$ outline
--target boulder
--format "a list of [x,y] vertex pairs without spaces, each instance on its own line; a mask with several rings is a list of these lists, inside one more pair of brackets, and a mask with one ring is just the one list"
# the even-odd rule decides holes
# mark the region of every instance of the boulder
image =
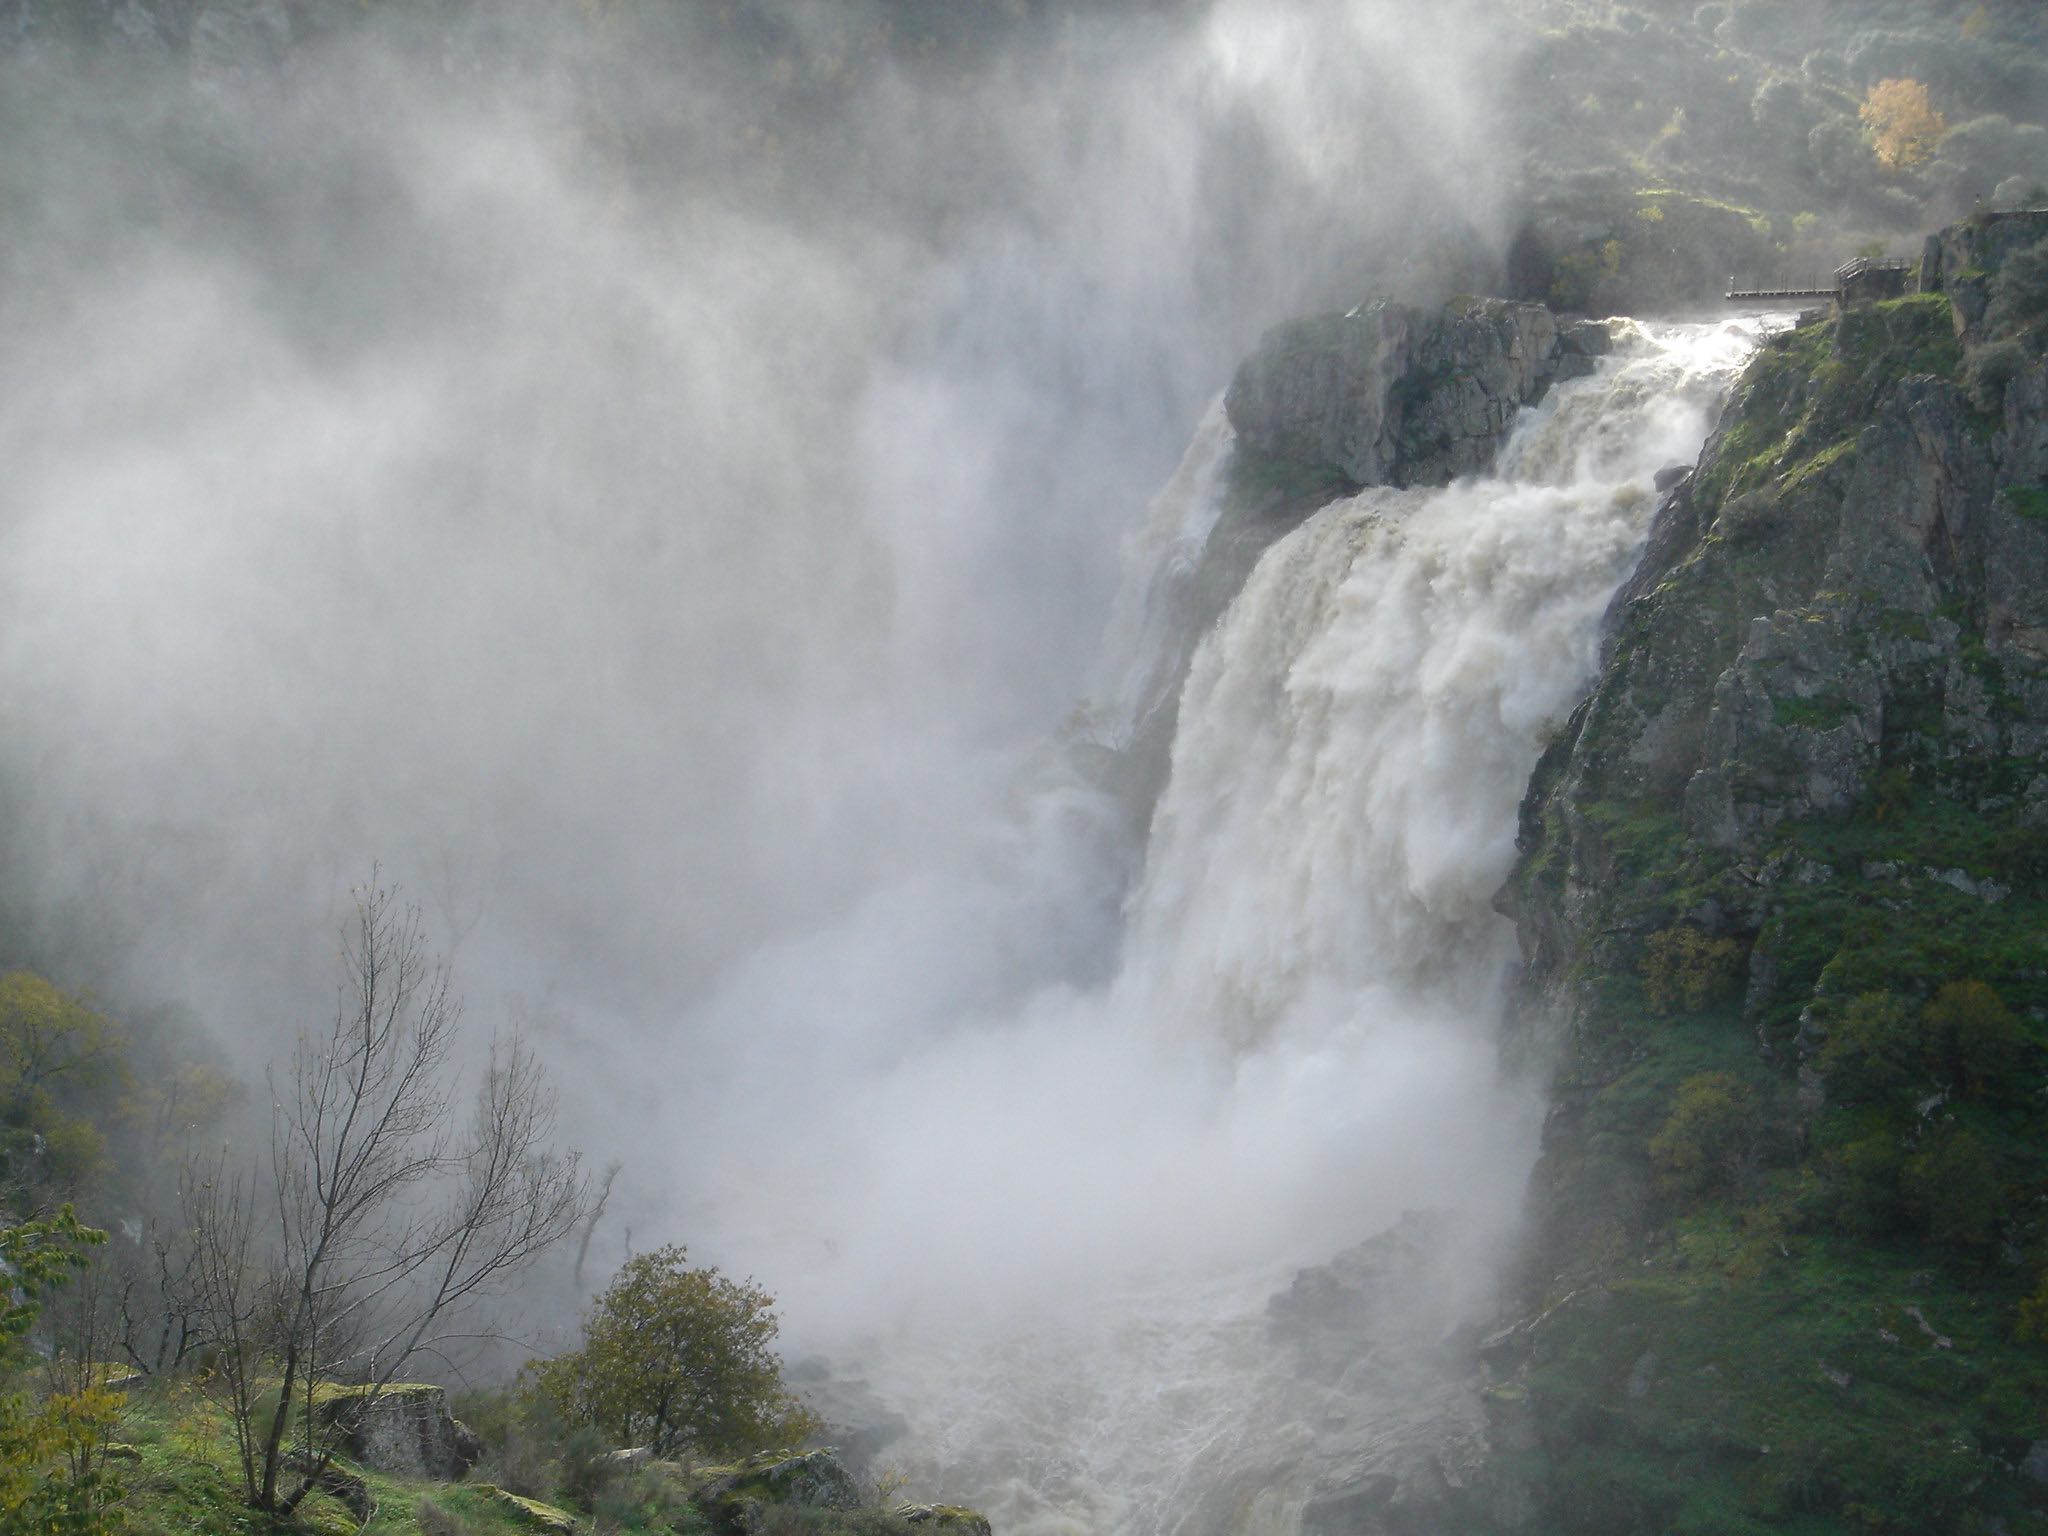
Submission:
[[903,1504],[896,1509],[896,1515],[907,1523],[936,1532],[950,1533],[954,1536],[992,1536],[990,1522],[975,1510],[959,1506],[928,1504]]
[[769,1507],[781,1505],[823,1510],[855,1511],[865,1507],[866,1500],[860,1486],[831,1449],[824,1448],[798,1454],[763,1453],[731,1466],[704,1469],[688,1492],[718,1528],[732,1536],[748,1536],[763,1528]]
[[286,1470],[312,1475],[316,1488],[339,1501],[359,1523],[369,1522],[375,1510],[375,1502],[364,1479],[346,1470],[303,1451],[287,1454],[284,1460]]
[[[1242,446],[1258,455],[1309,471],[1330,471],[1352,486],[1439,484],[1489,467],[1521,407],[1536,400],[1559,373],[1560,344],[1556,322],[1543,305],[1486,299],[1461,301],[1434,313],[1386,301],[1284,323],[1268,332],[1234,377],[1225,398],[1226,411]],[[1569,355],[1590,361],[1591,330],[1576,327]]]
[[448,1413],[445,1390],[435,1385],[410,1383],[371,1387],[328,1386],[320,1390],[315,1407],[322,1423],[339,1431],[346,1454],[361,1465],[394,1475],[453,1480],[462,1478],[481,1456],[482,1445],[475,1433]]
[[1971,343],[1993,339],[1983,325],[1996,272],[2008,256],[2048,236],[2048,212],[2038,210],[1982,211],[1970,219],[1950,226],[1928,237],[1923,252],[1919,280],[1921,292],[1945,292],[1950,296],[1956,335]]

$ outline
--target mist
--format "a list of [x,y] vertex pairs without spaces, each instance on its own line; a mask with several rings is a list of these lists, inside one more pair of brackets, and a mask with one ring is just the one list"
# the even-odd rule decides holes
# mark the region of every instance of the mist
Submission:
[[[1424,750],[1353,845],[1342,764],[1397,750],[1343,736],[1309,749],[1260,702],[1293,653],[1231,672],[1253,629],[1214,635],[1190,678],[1189,729],[1148,850],[1072,760],[1073,718],[1139,658],[1102,654],[1121,585],[1142,588],[1146,512],[1238,358],[1269,322],[1387,288],[1421,300],[1484,281],[1510,236],[1493,90],[1512,42],[1482,7],[1400,2],[994,10],[951,26],[888,4],[646,8],[533,2],[304,22],[263,3],[203,5],[180,51],[137,29],[89,47],[29,28],[0,62],[7,246],[0,304],[0,679],[11,962],[35,963],[119,1006],[188,1009],[248,1080],[327,1013],[335,924],[373,865],[421,906],[476,1019],[523,1023],[560,1085],[568,1140],[625,1168],[596,1258],[674,1240],[779,1292],[786,1345],[869,1371],[924,1428],[1003,1417],[1091,1351],[1138,1294],[1207,1322],[1254,1314],[1280,1279],[1421,1205],[1454,1204],[1504,1231],[1532,1153],[1538,1106],[1499,1075],[1493,1034],[1512,938],[1492,910],[1533,745],[1590,667],[1589,626],[1640,534],[1641,499],[1594,525],[1570,573],[1470,525],[1474,571],[1504,557],[1571,633],[1462,705],[1445,701],[1516,646],[1441,626],[1419,574],[1414,611],[1377,621],[1339,610],[1316,662],[1332,715],[1431,675],[1414,717],[1367,712],[1428,745],[1446,707],[1487,709],[1502,755],[1475,768],[1486,823]],[[1405,871],[1401,887],[1289,917],[1322,858]],[[1393,964],[1425,931],[1466,958],[1428,975]],[[1333,840],[1273,845],[1277,819],[1326,816]],[[1002,1352],[1029,1337],[1054,1361],[1035,1378]],[[1438,627],[1450,651],[1401,650]]]

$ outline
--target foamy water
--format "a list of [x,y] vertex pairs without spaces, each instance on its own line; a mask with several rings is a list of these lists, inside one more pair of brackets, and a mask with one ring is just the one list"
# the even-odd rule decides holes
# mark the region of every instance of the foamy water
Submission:
[[[1110,979],[1026,977],[1018,952],[1080,907],[1100,912],[1113,866],[1089,841],[1113,822],[1076,777],[1051,771],[990,831],[985,864],[881,895],[847,927],[768,959],[726,1007],[794,1011],[781,1038],[843,1062],[832,1096],[776,1107],[792,1126],[786,1147],[754,1145],[706,1216],[781,1283],[793,1332],[867,1375],[916,1430],[888,1456],[922,1490],[980,1504],[1006,1533],[1166,1532],[1214,1523],[1220,1468],[1284,1467],[1307,1435],[1295,1365],[1267,1339],[1263,1303],[1289,1276],[1424,1206],[1460,1212],[1470,1260],[1438,1303],[1484,1311],[1490,1255],[1512,1224],[1534,1149],[1541,1108],[1530,1086],[1502,1080],[1495,1038],[1515,949],[1512,928],[1490,905],[1512,866],[1516,809],[1543,742],[1591,681],[1602,612],[1641,548],[1661,467],[1694,457],[1759,330],[1755,324],[1644,326],[1615,321],[1616,355],[1526,413],[1494,477],[1431,490],[1376,489],[1326,507],[1271,547],[1187,668],[1171,762]],[[1109,643],[1122,651],[1117,710],[1130,720],[1173,683],[1176,640],[1161,622],[1215,520],[1229,429],[1213,412],[1145,527]],[[859,992],[861,946],[936,932],[928,991],[894,977],[884,1003]],[[1232,1504],[1231,1528],[1292,1529],[1303,1490],[1279,1485]]]

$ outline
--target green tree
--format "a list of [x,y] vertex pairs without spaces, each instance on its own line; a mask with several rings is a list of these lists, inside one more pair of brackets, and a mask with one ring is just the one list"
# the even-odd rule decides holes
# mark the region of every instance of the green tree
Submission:
[[528,1391],[571,1423],[590,1425],[621,1446],[648,1446],[655,1455],[733,1456],[797,1444],[817,1429],[816,1421],[783,1384],[780,1363],[771,1346],[778,1330],[772,1296],[749,1282],[731,1281],[714,1268],[691,1268],[683,1247],[670,1245],[627,1261],[585,1321],[583,1347],[532,1367]]
[[1933,1242],[1943,1247],[1970,1253],[1983,1253],[1993,1245],[2004,1213],[2004,1188],[1993,1156],[1980,1140],[1966,1131],[1953,1130],[1934,1139],[1927,1147],[1906,1162],[1900,1183],[1908,1206]]
[[1829,1199],[1827,1213],[1834,1223],[1847,1232],[1869,1236],[1895,1231],[1901,1220],[1900,1180],[1905,1157],[1895,1135],[1881,1131],[1829,1151],[1824,1162]]
[[0,974],[0,1167],[4,1167],[7,1199],[16,1209],[44,1208],[81,1191],[102,1171],[106,1157],[106,1141],[87,1110],[100,1110],[104,1119],[115,1107],[106,1096],[124,1080],[124,1040],[118,1028],[84,1002],[30,971]]
[[1922,1013],[1929,1046],[1944,1065],[1949,1082],[1966,1098],[1983,1098],[1993,1093],[2018,1068],[2024,1043],[2018,1023],[1993,988],[1979,981],[1963,981],[1944,985]]
[[98,1387],[34,1400],[19,1381],[36,1355],[27,1342],[48,1294],[88,1264],[86,1249],[105,1241],[105,1233],[81,1225],[68,1205],[49,1218],[20,1223],[0,1232],[0,1259],[7,1267],[11,1289],[0,1309],[0,1376],[7,1378],[7,1390],[0,1394],[0,1532],[39,1536],[89,1536],[106,1528],[104,1512],[109,1496],[102,1454],[120,1404],[114,1395]]
[[1906,1001],[1886,993],[1872,992],[1853,998],[1829,1027],[1829,1038],[1817,1061],[1832,1094],[1848,1102],[1891,1103],[1928,1082],[1931,1069],[1925,1036]]
[[1758,1155],[1764,1121],[1751,1089],[1730,1072],[1709,1072],[1691,1076],[1679,1085],[1670,1116],[1648,1145],[1660,1186],[1670,1194],[1706,1194],[1731,1187],[1751,1169]]

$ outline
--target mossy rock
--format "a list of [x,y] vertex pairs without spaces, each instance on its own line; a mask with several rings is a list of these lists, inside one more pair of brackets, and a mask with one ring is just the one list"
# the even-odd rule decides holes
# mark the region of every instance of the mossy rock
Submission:
[[702,1469],[688,1494],[722,1529],[745,1532],[755,1529],[765,1508],[778,1505],[848,1512],[863,1509],[867,1503],[860,1487],[829,1448],[800,1453],[772,1452],[758,1454],[736,1464]]
[[390,1383],[380,1387],[372,1384],[352,1384],[328,1382],[317,1385],[312,1396],[318,1405],[348,1401],[369,1402],[391,1400],[429,1401],[437,1397],[445,1397],[445,1388],[429,1383]]
[[904,1504],[895,1511],[897,1517],[921,1530],[951,1533],[955,1536],[991,1536],[990,1522],[977,1511],[967,1507],[935,1504]]
[[525,1528],[565,1536],[571,1536],[579,1529],[576,1517],[568,1511],[491,1485],[478,1485],[475,1491],[488,1497],[492,1503],[511,1515]]

